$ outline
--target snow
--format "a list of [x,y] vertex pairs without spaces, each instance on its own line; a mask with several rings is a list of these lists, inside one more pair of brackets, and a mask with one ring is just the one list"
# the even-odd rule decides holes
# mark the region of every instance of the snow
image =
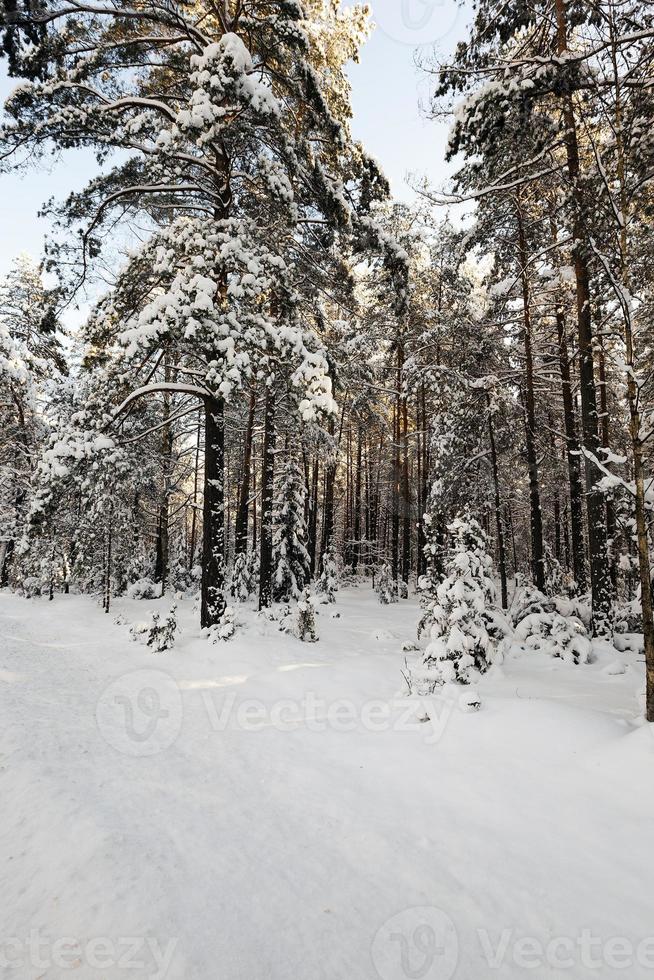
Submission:
[[175,649],[159,654],[130,639],[130,625],[169,611],[173,598],[116,601],[109,617],[88,597],[57,595],[53,603],[0,592],[1,793],[6,804],[0,834],[4,954],[8,979],[119,978],[315,980],[404,980],[432,958],[427,980],[514,978],[650,976],[654,950],[651,898],[642,884],[654,874],[654,853],[649,843],[654,796],[651,778],[654,737],[636,718],[644,670],[640,651],[594,643],[592,663],[577,666],[516,646],[478,682],[479,711],[471,688],[462,702],[405,698],[402,667],[420,615],[414,600],[383,606],[367,587],[338,591],[338,620],[317,607],[318,644],[305,645],[247,607],[238,606],[236,637],[214,645],[200,635],[191,601],[176,599],[181,633]]

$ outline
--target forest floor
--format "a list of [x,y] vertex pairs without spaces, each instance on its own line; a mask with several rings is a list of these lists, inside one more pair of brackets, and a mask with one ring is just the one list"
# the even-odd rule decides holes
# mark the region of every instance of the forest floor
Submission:
[[654,918],[652,914],[654,779],[654,734],[637,720],[644,670],[640,654],[595,645],[595,663],[577,667],[517,648],[482,679],[482,710],[467,714],[448,701],[430,704],[431,721],[420,722],[425,708],[405,696],[403,642],[414,640],[419,608],[413,600],[384,608],[365,587],[342,590],[334,607],[320,607],[318,644],[302,644],[250,610],[238,609],[245,623],[231,642],[213,645],[200,635],[191,601],[178,603],[182,632],[175,649],[157,654],[130,637],[129,625],[169,603],[117,600],[109,617],[87,596],[29,600],[0,592],[0,961],[8,978],[167,978],[171,980],[486,980],[490,977],[654,977]]

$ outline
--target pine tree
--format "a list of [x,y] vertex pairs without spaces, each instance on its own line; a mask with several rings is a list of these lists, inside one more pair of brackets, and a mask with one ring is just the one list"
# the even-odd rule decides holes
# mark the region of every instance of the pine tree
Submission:
[[285,602],[299,598],[308,581],[310,573],[310,560],[306,545],[307,537],[305,519],[305,483],[299,466],[294,456],[290,455],[285,462],[283,473],[279,479],[273,513],[272,551],[273,555],[273,599],[277,602]]
[[444,578],[437,587],[430,609],[430,641],[424,653],[423,667],[415,673],[421,689],[432,691],[438,686],[450,682],[469,683],[476,674],[485,672],[491,662],[493,651],[493,641],[490,635],[488,618],[494,607],[495,589],[492,577],[492,562],[487,553],[486,538],[478,522],[468,514],[463,514],[449,524],[447,530],[450,540]]
[[397,581],[393,578],[391,566],[387,563],[384,563],[379,570],[375,583],[375,589],[380,603],[384,605],[394,603],[398,601],[398,596]]
[[42,405],[67,370],[57,329],[53,300],[44,287],[40,270],[28,256],[22,255],[14,262],[6,278],[0,285],[0,424],[2,431],[0,446],[0,586],[7,586],[17,544],[24,534],[26,516],[30,506],[32,476],[48,435],[47,420]]
[[[83,271],[102,250],[104,231],[116,218],[141,216],[156,229],[153,237],[127,265],[114,298],[104,304],[99,333],[107,347],[122,347],[121,385],[108,389],[116,423],[140,399],[168,391],[195,401],[204,414],[202,626],[219,622],[225,607],[225,406],[247,380],[270,378],[286,363],[301,419],[306,421],[334,411],[326,362],[300,314],[299,303],[339,266],[352,238],[374,239],[375,227],[363,221],[373,201],[389,191],[385,179],[349,134],[349,88],[344,69],[366,34],[364,8],[341,13],[337,5],[314,0],[306,6],[279,0],[227,3],[212,11],[188,6],[173,10],[146,0],[136,17],[124,21],[121,8],[102,4],[87,11],[64,7],[51,11],[7,9],[5,39],[13,73],[29,79],[7,104],[14,121],[0,134],[7,153],[39,152],[48,141],[59,148],[83,145],[128,152],[128,159],[100,175],[61,209],[62,221],[79,231],[80,250],[51,255],[60,270],[70,263]],[[170,381],[149,367],[161,365],[164,349],[173,355]],[[89,37],[93,56],[77,38]]]
[[322,600],[327,604],[336,602],[336,595],[339,585],[338,566],[334,547],[332,543],[330,542],[323,556],[322,563],[322,570],[316,588],[316,592],[323,597]]

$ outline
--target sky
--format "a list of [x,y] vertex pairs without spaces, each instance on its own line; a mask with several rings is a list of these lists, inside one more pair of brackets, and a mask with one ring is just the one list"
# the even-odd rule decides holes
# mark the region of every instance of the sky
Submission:
[[[448,126],[425,119],[419,104],[428,100],[429,80],[416,65],[416,53],[429,54],[435,45],[439,53],[449,53],[464,33],[467,15],[455,0],[373,0],[373,19],[377,27],[362,52],[360,64],[351,66],[350,74],[353,91],[353,133],[381,164],[390,180],[394,196],[408,200],[413,196],[406,180],[408,173],[427,174],[436,185],[444,180],[449,171],[444,159]],[[95,162],[91,151],[71,151],[47,169],[31,170],[25,174],[0,174],[0,276],[5,274],[14,256],[24,250],[40,259],[48,221],[36,215],[44,202],[52,197],[59,198],[84,185],[93,173]],[[0,66],[0,103],[14,87]]]

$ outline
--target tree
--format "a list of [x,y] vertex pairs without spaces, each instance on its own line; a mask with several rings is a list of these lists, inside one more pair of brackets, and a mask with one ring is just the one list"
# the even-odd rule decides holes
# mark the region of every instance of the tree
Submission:
[[306,546],[305,503],[305,486],[303,477],[296,459],[291,452],[285,461],[283,472],[279,480],[273,512],[272,552],[273,556],[273,600],[279,602],[288,602],[292,599],[299,599],[309,580],[309,556]]
[[[275,0],[262,4],[248,0],[207,11],[189,7],[172,10],[147,1],[137,13],[102,4],[87,11],[65,4],[46,11],[10,9],[5,36],[12,72],[29,79],[8,103],[13,122],[2,132],[6,155],[39,154],[47,147],[95,146],[104,160],[110,149],[129,152],[128,159],[100,175],[66,203],[61,219],[80,230],[77,268],[85,276],[89,260],[103,249],[103,229],[116,219],[144,218],[158,230],[120,277],[117,298],[105,305],[104,331],[108,342],[122,342],[129,363],[121,366],[122,398],[116,401],[116,421],[139,399],[168,390],[200,401],[204,414],[202,625],[218,622],[225,607],[225,405],[247,379],[269,376],[278,361],[289,360],[303,419],[332,409],[325,365],[302,322],[298,291],[319,287],[326,268],[332,269],[375,197],[387,193],[387,183],[348,132],[349,90],[343,69],[365,35],[365,13],[359,8],[342,14],[334,3],[315,0],[306,6]],[[170,382],[157,375],[164,349],[169,352]]]
[[17,543],[22,538],[31,495],[31,483],[38,457],[47,437],[47,423],[43,409],[47,393],[66,372],[66,366],[58,333],[52,298],[44,288],[40,268],[26,255],[21,255],[13,264],[6,278],[0,285],[0,423],[2,430],[0,444],[0,586],[7,586]]
[[479,524],[468,514],[463,514],[449,524],[447,530],[450,540],[444,578],[437,587],[422,626],[429,625],[430,641],[424,653],[423,668],[419,672],[421,684],[431,692],[438,686],[448,682],[470,683],[475,674],[485,672],[492,658],[493,642],[488,627],[488,617],[494,605],[495,591],[492,576],[492,562],[487,553],[485,536]]

